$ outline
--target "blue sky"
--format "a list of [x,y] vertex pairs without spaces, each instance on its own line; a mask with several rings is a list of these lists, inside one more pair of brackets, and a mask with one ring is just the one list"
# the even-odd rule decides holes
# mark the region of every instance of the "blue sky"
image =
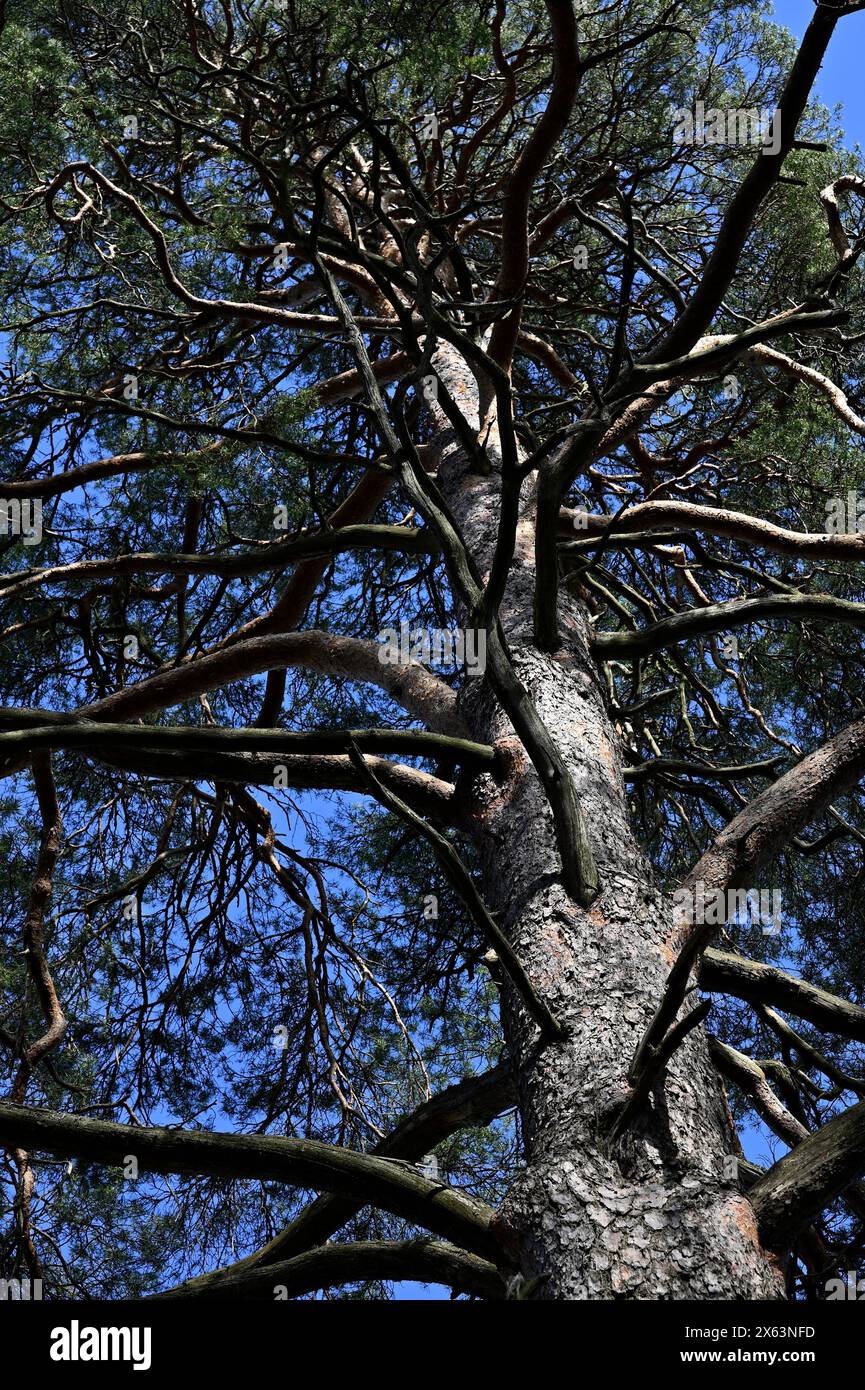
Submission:
[[[863,57],[865,53],[865,11],[841,19],[830,44],[828,53],[816,86],[817,96],[831,109],[840,104],[842,111],[841,121],[848,144],[865,143],[865,87],[862,76]],[[814,11],[814,0],[778,0],[773,9],[776,20],[786,26],[797,38],[801,38]]]

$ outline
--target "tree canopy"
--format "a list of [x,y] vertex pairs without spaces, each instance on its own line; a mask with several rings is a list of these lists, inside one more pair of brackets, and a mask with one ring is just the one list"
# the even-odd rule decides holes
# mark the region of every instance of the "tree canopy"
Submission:
[[[565,650],[571,602],[581,606],[622,769],[630,824],[662,892],[767,890],[783,905],[780,924],[743,910],[671,935],[671,981],[636,1055],[621,1056],[633,1087],[612,1128],[619,1141],[669,1058],[693,969],[712,1007],[710,1050],[742,1133],[765,1243],[791,1250],[787,1294],[821,1298],[829,1275],[863,1264],[865,986],[862,530],[864,167],[811,89],[824,54],[859,5],[818,5],[800,48],[759,3],[592,0],[298,0],[7,0],[0,47],[0,291],[3,307],[0,635],[0,1056],[3,1064],[0,1277],[43,1277],[48,1297],[134,1297],[175,1288],[242,1296],[386,1298],[402,1277],[491,1298],[514,1288],[493,1217],[523,1163],[523,1118],[499,1006],[510,990],[543,1041],[557,1038],[557,1011],[487,900],[477,812],[521,755],[543,783],[566,891],[588,913],[605,883],[604,826],[573,790],[550,723],[525,692],[533,660]],[[500,510],[467,526],[440,473],[458,450],[474,476],[500,479]],[[676,133],[676,111],[759,114],[747,139]],[[467,632],[484,638],[478,674],[429,636]],[[473,713],[496,700],[515,737],[480,738]],[[832,1150],[832,1179],[813,1157],[816,1132]]]

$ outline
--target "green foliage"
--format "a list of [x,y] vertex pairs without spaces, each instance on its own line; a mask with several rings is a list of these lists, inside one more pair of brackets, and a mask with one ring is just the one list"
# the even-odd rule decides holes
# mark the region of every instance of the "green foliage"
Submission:
[[[376,362],[406,353],[380,386],[396,423],[425,445],[433,426],[414,385],[425,331],[416,328],[433,295],[454,336],[484,326],[497,292],[502,198],[548,98],[551,59],[542,0],[451,5],[405,0],[320,0],[247,6],[148,0],[126,6],[10,0],[0,54],[0,166],[6,370],[0,409],[8,480],[50,478],[40,550],[0,537],[8,581],[41,569],[139,553],[257,554],[276,539],[275,505],[294,533],[323,526],[385,450],[371,403],[343,378],[357,366],[353,348],[335,328],[314,257],[329,257]],[[199,763],[194,774],[130,766],[108,748],[53,757],[65,833],[45,927],[51,971],[69,1023],[62,1043],[28,1080],[27,1103],[97,1110],[121,1119],[317,1137],[366,1149],[430,1095],[497,1062],[502,1046],[497,990],[481,960],[486,946],[423,842],[354,795],[237,787]],[[620,309],[628,232],[651,263],[634,268],[623,363],[652,351],[696,282],[753,148],[674,146],[670,110],[696,102],[772,109],[794,48],[761,5],[579,5],[580,51],[589,57],[570,124],[533,184],[532,231],[573,202],[588,215],[539,240],[522,296],[524,324],[552,349],[535,357],[519,342],[512,391],[524,450],[550,446],[605,386]],[[237,577],[101,571],[3,592],[0,704],[71,711],[248,636],[300,626],[373,639],[388,624],[451,625],[458,617],[443,565],[423,557],[361,550],[311,569],[276,567]],[[569,500],[605,512],[655,496],[744,511],[798,531],[820,529],[828,500],[862,484],[862,444],[820,394],[749,362],[734,402],[723,395],[723,371],[696,378],[689,398],[672,390],[631,440],[575,478]],[[788,765],[861,709],[862,633],[834,626],[754,623],[741,631],[738,663],[725,662],[714,638],[609,673],[609,694],[628,763],[663,757],[722,766],[783,754]],[[237,1258],[266,1241],[302,1207],[304,1195],[273,1184],[124,1178],[93,1165],[45,1164],[39,1171],[39,1222],[51,1295],[133,1297]],[[593,626],[608,629],[775,588],[860,597],[858,571],[691,530],[670,550],[601,551],[587,595]],[[862,173],[829,112],[812,102],[799,133],[826,149],[795,149],[758,216],[712,332],[734,333],[823,293],[837,262],[818,193],[842,173]],[[776,867],[795,932],[779,942],[743,926],[738,944],[865,1002],[861,794],[835,806],[852,828],[821,856],[787,852]],[[19,946],[38,852],[39,811],[28,774],[7,772],[0,812],[0,1024],[18,1049],[45,1025]],[[720,828],[766,781],[657,776],[631,791],[633,821],[663,886],[673,887]],[[286,730],[413,725],[408,713],[375,688],[347,680],[290,669],[273,718]],[[518,1164],[515,1124],[508,1118],[442,1142],[435,1154],[448,1182],[499,1203]],[[849,307],[849,321],[828,336],[787,335],[772,341],[839,383],[862,414],[862,283],[858,262],[833,290]],[[266,673],[228,678],[145,721],[246,726],[261,722]],[[734,1004],[719,1010],[721,1035],[739,1045],[772,1048],[764,1026]],[[406,1223],[365,1209],[338,1238],[402,1237]],[[416,522],[396,487],[373,512],[378,522]],[[620,708],[671,686],[672,696],[646,719],[618,717]],[[0,1273],[21,1266],[22,1246],[7,1210]],[[66,491],[60,474],[119,456],[125,461]],[[862,238],[862,211],[852,196],[843,208],[852,243]],[[389,1288],[372,1282],[344,1292],[344,1299],[386,1299]],[[858,1066],[855,1050],[822,1042],[841,1065]],[[828,810],[807,832],[815,839],[838,825]],[[440,117],[438,140],[419,135],[422,116]],[[416,760],[423,769],[449,779],[454,769]],[[391,308],[403,318],[369,330]]]

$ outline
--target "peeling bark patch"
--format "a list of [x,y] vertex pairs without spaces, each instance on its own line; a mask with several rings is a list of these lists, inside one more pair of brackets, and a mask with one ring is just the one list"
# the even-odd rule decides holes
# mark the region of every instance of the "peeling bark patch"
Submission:
[[734,1219],[738,1228],[752,1243],[756,1248],[761,1249],[756,1219],[750,1204],[745,1197],[740,1195],[731,1202]]

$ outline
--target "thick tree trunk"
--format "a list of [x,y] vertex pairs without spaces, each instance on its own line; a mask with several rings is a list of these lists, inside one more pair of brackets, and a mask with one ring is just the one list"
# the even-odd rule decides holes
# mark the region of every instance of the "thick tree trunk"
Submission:
[[[509,989],[504,992],[503,1011],[508,1055],[516,1073],[526,1164],[508,1196],[502,1215],[502,1234],[518,1255],[527,1296],[551,1299],[783,1299],[784,1281],[776,1262],[759,1245],[752,1210],[730,1169],[737,1142],[701,1027],[680,1048],[643,1118],[611,1156],[604,1136],[612,1108],[627,1095],[626,1069],[661,996],[670,962],[671,905],[658,891],[629,826],[617,737],[609,721],[599,675],[589,651],[587,622],[579,604],[565,597],[560,612],[563,647],[552,657],[532,646],[533,531],[528,500],[501,618],[519,675],[566,759],[581,802],[602,883],[601,894],[587,911],[576,906],[561,886],[552,819],[537,776],[484,683],[468,680],[462,708],[477,737],[515,750],[505,785],[483,776],[476,785],[474,812],[486,900],[497,911],[538,992],[568,1029],[566,1041],[540,1047],[535,1028]],[[489,564],[498,518],[498,477],[473,474],[453,437],[444,429],[436,440],[440,486],[482,571]],[[472,381],[454,361],[444,359],[436,366],[470,414]]]

